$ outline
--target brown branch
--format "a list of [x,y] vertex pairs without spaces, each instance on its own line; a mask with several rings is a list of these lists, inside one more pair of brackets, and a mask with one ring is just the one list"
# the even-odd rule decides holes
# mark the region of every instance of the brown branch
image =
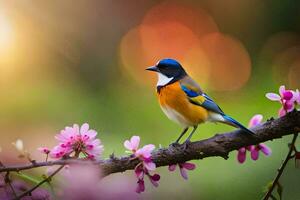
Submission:
[[[157,167],[163,166],[167,166],[171,164],[182,163],[190,160],[201,159],[208,157],[218,156],[227,159],[229,152],[239,149],[239,148],[279,138],[286,135],[295,134],[300,131],[300,111],[294,111],[278,119],[269,119],[267,122],[252,129],[256,133],[257,137],[250,136],[241,130],[237,130],[227,133],[221,134],[217,134],[211,138],[191,143],[184,149],[184,145],[172,146],[166,148],[162,148],[155,151],[152,154],[153,161],[156,163]],[[125,156],[119,158],[112,155],[109,159],[94,161],[94,164],[100,165],[104,176],[108,175],[112,173],[123,172],[127,170],[132,170],[140,162],[136,159],[133,159],[129,156]],[[16,166],[10,166],[0,167],[0,172],[14,171],[18,171],[47,166],[72,164],[73,163],[88,163],[78,159],[66,159],[61,160],[42,162],[38,162]]]
[[278,182],[288,162],[292,157],[291,156],[293,152],[295,149],[295,144],[298,134],[297,132],[296,134],[294,134],[292,141],[290,145],[288,153],[284,161],[281,166],[278,170],[278,172],[271,186],[266,194],[263,199],[264,200],[268,200],[270,198],[275,187],[279,182]]

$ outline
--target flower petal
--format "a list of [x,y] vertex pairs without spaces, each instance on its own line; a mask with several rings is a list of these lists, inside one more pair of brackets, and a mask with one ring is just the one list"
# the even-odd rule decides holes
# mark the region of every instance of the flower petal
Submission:
[[256,125],[260,124],[263,118],[264,117],[260,114],[257,114],[255,115],[250,119],[249,124],[248,126],[251,127],[258,126]]
[[283,85],[282,86],[281,85],[279,89],[279,93],[282,97],[283,95],[283,94],[286,90],[284,85]]
[[124,147],[129,150],[132,151],[133,149],[130,141],[128,140],[127,139],[124,143]]
[[186,180],[188,179],[187,170],[186,169],[181,167],[180,169],[180,173],[182,177]]
[[286,112],[284,108],[283,107],[279,109],[278,113],[279,117],[282,117],[286,115]]
[[132,136],[130,140],[132,148],[134,149],[132,150],[137,150],[140,142],[140,137],[138,136]]
[[286,101],[283,106],[284,108],[287,112],[292,112],[290,111],[294,110],[294,102],[288,101]]
[[154,174],[151,178],[153,179],[151,180],[158,181],[160,180],[160,175],[158,174]]
[[256,161],[259,157],[259,150],[256,148],[254,148],[251,152],[251,156],[252,160]]
[[158,181],[160,180],[160,176],[161,175],[157,174],[152,175],[154,176],[148,175],[149,179],[153,186],[158,187],[159,183],[158,185]]
[[78,124],[74,124],[72,130],[74,135],[78,135],[80,133],[79,126]]
[[181,164],[182,167],[188,170],[193,170],[197,167],[196,166],[195,164],[186,162],[186,163]]
[[168,170],[171,171],[175,171],[177,165],[175,164],[173,165],[169,165]]
[[144,176],[144,172],[143,165],[138,165],[135,169],[134,171],[137,177],[137,178],[142,179]]
[[293,92],[289,90],[285,91],[284,90],[282,97],[284,100],[288,100],[288,101],[292,99],[293,97]]
[[83,135],[86,136],[88,136],[89,139],[94,139],[96,137],[97,133],[96,131],[91,129],[91,130],[86,131]]
[[145,180],[139,179],[137,183],[137,185],[136,192],[139,193],[146,191],[145,190],[145,186],[144,181]]
[[150,171],[154,171],[156,168],[156,166],[154,162],[143,162],[144,167],[148,170]]
[[246,159],[246,149],[247,148],[243,147],[238,150],[237,159],[240,164],[244,163]]
[[280,101],[281,99],[281,98],[278,94],[272,93],[267,93],[266,96],[269,100],[276,101]]
[[135,154],[137,157],[141,156],[147,159],[148,158],[152,157],[151,156],[152,151],[156,148],[155,147],[153,144],[149,144],[147,145],[146,145],[140,149],[137,150]]
[[295,99],[294,99],[299,106],[300,104],[300,93],[298,89],[297,88],[294,94]]
[[88,123],[85,123],[81,126],[80,130],[80,134],[83,135],[87,132],[89,128],[89,124]]
[[267,156],[270,156],[272,153],[271,147],[270,149],[266,144],[262,143],[260,143],[259,146],[260,150]]

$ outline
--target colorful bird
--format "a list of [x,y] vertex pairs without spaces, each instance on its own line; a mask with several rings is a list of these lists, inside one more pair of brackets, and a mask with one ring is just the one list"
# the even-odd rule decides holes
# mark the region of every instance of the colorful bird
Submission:
[[224,113],[220,107],[205,93],[204,93],[200,87],[186,72],[179,62],[173,59],[162,59],[154,66],[147,68],[146,70],[157,72],[158,76],[157,89],[157,93],[160,105],[164,113],[166,114],[168,118],[183,126],[183,130],[175,143],[178,143],[184,134],[188,131],[189,127],[193,127],[192,131],[184,143],[188,143],[196,130],[198,125],[207,121],[224,123],[241,129],[245,132],[254,135],[254,133],[232,118]]

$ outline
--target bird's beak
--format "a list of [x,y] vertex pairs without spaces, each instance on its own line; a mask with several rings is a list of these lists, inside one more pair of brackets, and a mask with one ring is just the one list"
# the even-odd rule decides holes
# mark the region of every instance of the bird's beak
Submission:
[[147,70],[157,72],[159,71],[157,67],[156,66],[152,66],[145,69]]

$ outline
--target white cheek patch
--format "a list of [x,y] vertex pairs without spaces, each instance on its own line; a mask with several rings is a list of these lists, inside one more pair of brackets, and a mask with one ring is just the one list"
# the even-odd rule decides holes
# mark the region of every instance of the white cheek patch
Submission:
[[173,78],[174,77],[169,78],[161,73],[158,73],[158,79],[157,86],[163,86],[169,83]]

